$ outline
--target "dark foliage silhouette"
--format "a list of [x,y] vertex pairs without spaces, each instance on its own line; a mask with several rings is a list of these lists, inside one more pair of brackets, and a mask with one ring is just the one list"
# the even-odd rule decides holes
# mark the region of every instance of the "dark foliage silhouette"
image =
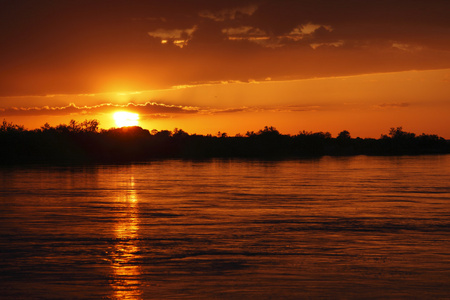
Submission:
[[257,132],[247,132],[245,136],[239,135],[232,137],[220,132],[216,136],[191,134],[177,128],[173,131],[163,130],[159,131],[155,130],[150,131],[137,126],[100,130],[98,120],[87,120],[80,122],[72,120],[67,124],[61,124],[53,127],[46,123],[40,129],[26,130],[23,126],[9,123],[5,119],[0,127],[0,164],[33,163],[73,163],[142,161],[163,158],[201,158],[224,157],[262,158],[307,157],[329,155],[397,155],[450,153],[450,142],[436,135],[423,134],[419,135],[403,131],[402,127],[391,128],[388,134],[375,139],[352,138],[348,131],[344,130],[334,139],[329,132],[300,132],[296,135],[284,135],[273,127],[267,127]]

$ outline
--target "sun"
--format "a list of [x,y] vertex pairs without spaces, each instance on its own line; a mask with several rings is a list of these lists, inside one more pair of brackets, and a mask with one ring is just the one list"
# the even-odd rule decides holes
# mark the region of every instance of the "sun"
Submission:
[[138,125],[139,115],[136,113],[132,113],[123,111],[119,111],[114,113],[113,116],[114,119],[117,127],[137,126]]

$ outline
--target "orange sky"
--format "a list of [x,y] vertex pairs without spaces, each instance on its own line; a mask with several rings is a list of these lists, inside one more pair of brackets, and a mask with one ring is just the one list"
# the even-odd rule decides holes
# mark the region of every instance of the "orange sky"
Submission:
[[55,125],[71,120],[98,119],[104,129],[115,126],[112,114],[120,109],[140,114],[140,126],[152,130],[181,128],[190,133],[214,134],[219,131],[234,134],[274,126],[283,133],[295,134],[301,131],[329,131],[335,136],[345,128],[355,137],[378,137],[393,127],[402,126],[406,131],[433,133],[450,139],[450,21],[448,17],[450,1],[358,1],[354,0],[316,1],[164,1],[81,1],[19,0],[7,2],[0,11],[1,33],[0,66],[0,118],[32,128],[40,127],[46,122]]

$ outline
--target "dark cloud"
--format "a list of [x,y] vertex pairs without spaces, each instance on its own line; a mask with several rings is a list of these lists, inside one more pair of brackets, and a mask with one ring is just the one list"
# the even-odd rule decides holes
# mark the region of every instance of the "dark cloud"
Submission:
[[270,77],[274,80],[422,69],[450,68],[450,2],[446,0],[399,0],[395,1],[379,0],[364,1],[354,0],[296,0],[214,1],[198,0],[194,1],[82,0],[0,0],[2,9],[0,13],[0,64],[2,68],[0,75],[0,96],[108,92],[114,90],[142,90],[217,81],[260,79]]

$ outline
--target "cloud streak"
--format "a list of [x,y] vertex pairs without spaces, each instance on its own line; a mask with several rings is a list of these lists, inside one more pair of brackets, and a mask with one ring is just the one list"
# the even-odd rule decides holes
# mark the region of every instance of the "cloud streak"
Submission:
[[244,113],[266,112],[289,112],[316,111],[324,108],[317,105],[312,106],[308,105],[270,106],[251,106],[224,108],[206,107],[198,107],[174,105],[170,105],[153,102],[146,102],[141,104],[130,103],[122,105],[118,104],[106,103],[90,106],[78,106],[72,102],[66,106],[62,106],[24,107],[19,107],[0,108],[0,117],[23,116],[88,116],[110,114],[122,110],[140,114],[141,119],[161,119],[174,117],[184,115],[214,115]]
[[384,108],[382,109],[389,108],[405,108],[410,106],[412,104],[405,102],[401,102],[403,103],[384,103],[374,106],[377,108]]
[[138,113],[144,117],[148,118],[153,116],[156,118],[160,118],[166,115],[193,114],[199,113],[199,109],[194,107],[184,106],[169,105],[152,102],[145,102],[147,103],[139,104],[129,103],[125,105],[106,103],[93,106],[78,106],[73,103],[66,106],[58,107],[48,107],[50,106],[19,108],[15,107],[7,108],[0,108],[0,117],[19,116],[53,116],[76,115],[84,115],[107,114],[120,110],[126,110],[132,112]]

